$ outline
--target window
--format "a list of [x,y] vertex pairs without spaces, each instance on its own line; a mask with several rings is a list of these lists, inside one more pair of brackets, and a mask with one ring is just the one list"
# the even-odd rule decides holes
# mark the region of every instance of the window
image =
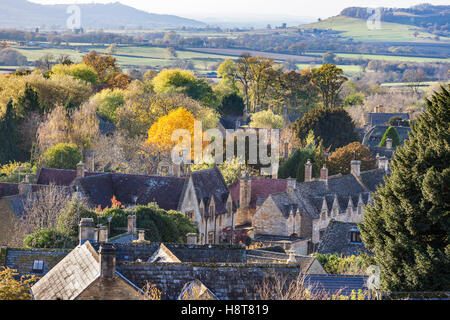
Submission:
[[33,265],[32,271],[35,273],[42,273],[44,269],[44,262],[41,260],[34,260]]
[[351,242],[355,243],[359,243],[363,242],[361,240],[359,229],[358,231],[354,230],[350,232],[351,240]]

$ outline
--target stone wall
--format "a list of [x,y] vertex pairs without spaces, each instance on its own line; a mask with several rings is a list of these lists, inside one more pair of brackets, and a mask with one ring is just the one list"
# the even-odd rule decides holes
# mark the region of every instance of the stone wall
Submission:
[[97,280],[78,296],[75,300],[144,300],[144,295],[133,286],[123,279],[118,277],[113,278],[115,279],[105,279],[101,278]]
[[266,276],[270,276],[274,274],[282,274],[288,281],[296,279],[301,271],[298,265],[289,265],[277,266],[266,264],[256,264],[252,265],[236,264],[197,264],[193,263],[173,264],[149,264],[145,263],[137,264],[120,263],[117,267],[118,271],[138,287],[144,287],[147,281],[151,284],[156,285],[163,293],[162,299],[177,299],[182,289],[185,284],[194,280],[199,280],[221,300],[250,300],[258,298],[257,292],[258,284],[262,284]]

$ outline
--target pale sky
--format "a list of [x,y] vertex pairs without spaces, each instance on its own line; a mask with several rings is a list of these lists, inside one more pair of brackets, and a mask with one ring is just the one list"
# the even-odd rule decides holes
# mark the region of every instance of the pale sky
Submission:
[[[199,19],[211,17],[230,18],[236,18],[246,16],[270,16],[277,17],[281,16],[325,18],[336,15],[344,8],[352,6],[369,7],[408,7],[422,3],[430,3],[436,5],[448,5],[450,0],[155,0],[120,0],[121,3],[152,13],[167,14],[171,14]],[[91,3],[105,3],[118,2],[113,0],[30,0],[33,2],[45,4]]]

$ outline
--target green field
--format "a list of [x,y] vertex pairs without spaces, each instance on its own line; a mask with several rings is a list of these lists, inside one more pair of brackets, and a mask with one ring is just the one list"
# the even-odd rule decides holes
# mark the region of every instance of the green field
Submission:
[[[350,17],[336,16],[322,21],[300,26],[303,29],[330,29],[342,32],[342,36],[359,41],[385,41],[389,42],[404,41],[434,41],[432,34],[420,31],[417,27],[413,26],[386,22],[381,21],[381,29],[369,29],[365,20]],[[449,41],[450,39],[442,37],[440,41]],[[418,36],[414,37],[415,31],[419,32]]]
[[[360,66],[356,65],[337,65],[337,67],[341,68],[344,72],[344,73],[347,77],[351,77],[356,75],[360,73],[362,70]],[[296,65],[299,70],[302,70],[308,68],[316,68],[321,66],[321,64],[298,64]]]
[[363,59],[375,60],[392,61],[415,62],[419,63],[426,62],[450,62],[449,58],[446,59],[440,58],[414,57],[402,56],[381,55],[371,54],[355,54],[337,53],[336,55],[341,58],[358,59],[362,58]]

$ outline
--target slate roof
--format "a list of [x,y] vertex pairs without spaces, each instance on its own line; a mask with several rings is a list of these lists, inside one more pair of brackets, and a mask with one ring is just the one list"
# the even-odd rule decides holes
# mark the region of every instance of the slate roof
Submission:
[[[364,137],[363,140],[362,144],[369,147],[374,146],[378,146],[384,134],[389,127],[390,126],[382,125],[379,125],[369,128]],[[411,132],[411,128],[407,127],[396,126],[395,128],[399,136],[401,144],[405,140],[409,138],[409,133]]]
[[[265,199],[271,194],[281,192],[286,190],[287,180],[283,179],[254,178],[251,178],[251,191],[250,208],[254,209],[256,208],[256,204],[262,202],[257,199],[261,198]],[[240,194],[240,180],[237,180],[229,187],[234,201],[237,205],[239,204]]]
[[188,283],[186,283],[181,292],[178,298],[178,300],[219,300],[216,295],[209,290],[202,282],[198,280],[195,280]]
[[0,198],[16,195],[19,193],[19,184],[13,183],[0,183]]
[[[24,275],[35,275],[39,277],[44,275],[47,273],[65,257],[69,254],[70,250],[58,249],[23,249],[5,248],[6,254],[4,264],[4,266],[16,270],[19,274],[19,276]],[[33,264],[35,260],[43,261],[43,268],[42,272],[36,273],[33,270]],[[0,261],[0,265],[3,263]]]
[[204,200],[203,201],[206,207],[205,214],[207,217],[209,214],[209,204],[213,196],[214,199],[216,214],[221,214],[226,213],[226,203],[228,198],[229,192],[228,188],[219,169],[215,166],[214,168],[205,170],[195,171],[191,173],[191,175],[195,191],[198,201]]
[[77,247],[61,261],[31,288],[34,299],[39,300],[74,300],[93,282],[100,277],[99,256],[95,250],[89,242],[85,242],[82,246]]
[[306,240],[303,238],[294,237],[288,236],[276,235],[256,234],[254,238],[254,241],[257,242],[282,242],[280,241],[295,242],[301,240]]
[[366,281],[367,283],[368,276],[350,275],[305,275],[305,283],[306,285],[310,284],[313,288],[313,292],[315,290],[329,294],[334,294],[338,291],[342,289],[341,294],[348,296],[351,295],[352,291],[358,292],[358,290],[367,290]]
[[[48,168],[41,168],[36,183],[39,185],[47,185],[54,184],[58,186],[70,186],[74,183],[77,174],[76,170],[68,170]],[[85,172],[85,176],[87,177],[101,174],[102,173],[90,172]]]
[[136,175],[112,173],[107,173],[83,178],[76,180],[76,184],[81,192],[87,197],[91,205],[95,207],[99,205],[103,208],[111,205],[111,200],[113,196],[124,205],[135,205],[134,197],[137,197],[136,204],[141,205],[146,205],[151,202],[156,202],[162,209],[169,210],[177,210],[184,184],[186,178]]
[[384,147],[374,146],[369,146],[369,149],[374,156],[374,158],[375,158],[377,154],[382,157],[384,156],[385,157],[390,160],[393,159],[394,155],[394,150],[392,149],[388,149]]
[[[251,250],[247,250],[247,259],[251,259],[252,257],[256,257],[261,260],[267,259],[268,263],[272,263],[269,261],[276,261],[279,263],[286,263],[289,258],[289,254],[275,252],[271,251],[253,249]],[[301,271],[303,273],[307,273],[313,262],[317,260],[315,257],[302,255],[295,255],[295,258],[298,265],[300,265]]]
[[161,242],[160,246],[154,254],[149,258],[147,262],[152,263],[179,263],[181,262],[176,255],[175,255],[162,243]]
[[363,243],[357,243],[351,242],[350,234],[352,230],[358,230],[357,224],[353,223],[342,222],[331,220],[328,226],[318,247],[318,253],[327,254],[341,254],[345,256],[357,255],[362,252],[369,252],[365,247]]
[[387,124],[392,117],[400,117],[404,120],[409,120],[409,117],[410,118],[408,113],[368,113],[368,120],[369,118],[368,124],[372,126],[377,125],[383,125]]

